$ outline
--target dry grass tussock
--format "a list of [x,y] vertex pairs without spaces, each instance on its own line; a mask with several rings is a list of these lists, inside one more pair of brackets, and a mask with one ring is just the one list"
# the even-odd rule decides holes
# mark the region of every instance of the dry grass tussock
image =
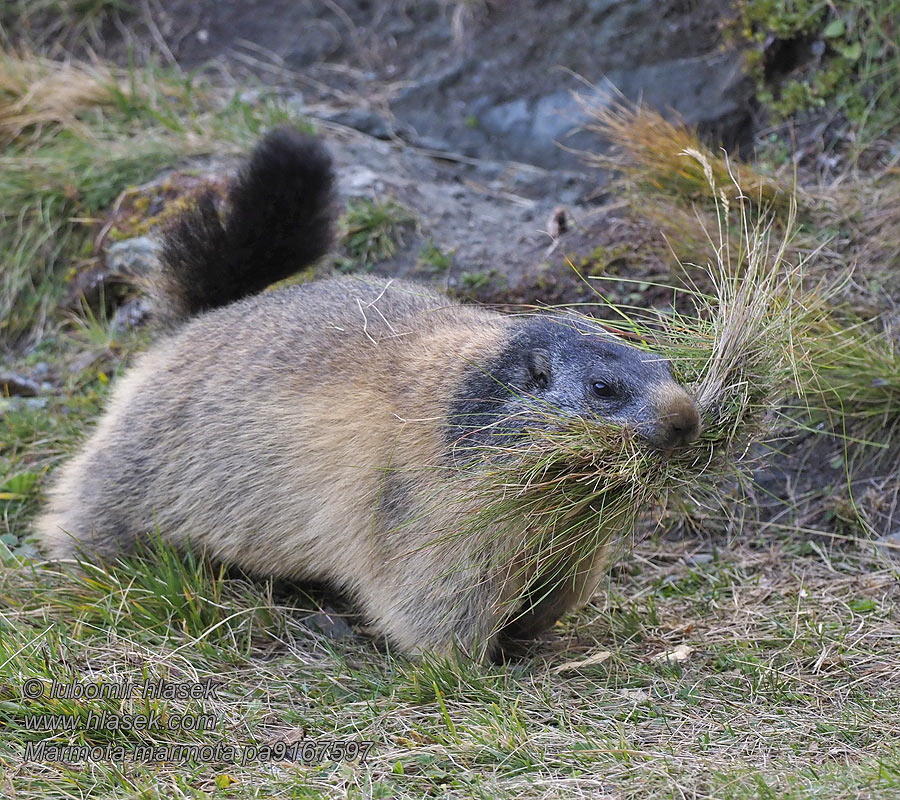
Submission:
[[116,94],[129,95],[133,89],[122,77],[115,74],[112,68],[100,63],[60,62],[29,53],[0,52],[0,143],[12,142],[28,129],[34,129],[34,135],[39,137],[44,126],[64,127],[87,136],[91,128],[79,119],[79,114],[98,106],[108,106],[116,103]]
[[593,120],[588,127],[611,146],[607,154],[586,154],[589,160],[620,175],[619,184],[635,215],[648,221],[666,236],[681,260],[694,261],[693,253],[706,247],[704,231],[715,218],[706,174],[699,160],[684,157],[688,153],[700,153],[720,192],[734,192],[728,176],[734,174],[743,197],[751,201],[762,215],[771,212],[774,226],[784,231],[792,213],[792,202],[798,206],[790,248],[791,258],[809,256],[804,278],[817,284],[824,278],[841,287],[845,298],[861,312],[872,315],[897,304],[900,292],[890,278],[900,263],[900,174],[896,168],[886,168],[873,175],[849,171],[825,183],[813,175],[802,181],[788,165],[770,176],[751,164],[731,160],[723,150],[715,151],[701,142],[695,131],[682,122],[666,120],[655,111],[619,101],[601,107],[581,97],[580,101]]
[[[587,154],[590,161],[624,176],[632,189],[648,194],[662,193],[689,202],[700,202],[707,206],[711,198],[709,193],[710,179],[714,182],[717,192],[729,193],[736,188],[741,195],[757,202],[762,208],[769,208],[787,214],[794,195],[798,195],[802,205],[807,199],[805,193],[795,187],[786,186],[785,181],[767,176],[748,165],[735,163],[701,142],[695,133],[686,125],[668,121],[652,109],[632,105],[623,100],[600,106],[579,96],[580,103],[594,121],[586,127],[612,146],[607,154]],[[684,158],[686,153],[697,153],[697,158]]]
[[[736,162],[705,147],[685,124],[665,120],[653,111],[619,103],[606,107],[586,106],[595,119],[594,130],[612,144],[610,153],[593,160],[620,173],[620,186],[629,204],[629,214],[665,237],[676,258],[673,279],[691,288],[711,286],[706,274],[691,266],[702,262],[710,228],[717,228],[730,249],[739,252],[744,228],[740,218],[746,202],[786,239],[785,260],[805,264],[791,302],[795,308],[803,308],[809,336],[791,336],[790,348],[802,351],[795,359],[798,394],[813,425],[826,421],[828,429],[852,438],[876,442],[893,450],[896,446],[896,424],[900,414],[900,356],[895,345],[900,294],[894,275],[900,264],[900,181],[895,171],[885,170],[875,175],[845,174],[827,184],[814,181],[801,187],[793,173],[788,180],[763,174],[754,166]],[[709,193],[709,173],[715,181],[716,191]],[[722,176],[733,174],[738,180],[723,182]],[[720,214],[731,205],[731,213]]]

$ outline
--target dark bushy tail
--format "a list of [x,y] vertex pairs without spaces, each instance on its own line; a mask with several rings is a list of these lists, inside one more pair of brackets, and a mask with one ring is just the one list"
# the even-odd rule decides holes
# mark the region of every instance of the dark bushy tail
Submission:
[[332,211],[334,176],[330,155],[318,140],[289,127],[272,130],[258,143],[229,191],[224,219],[216,211],[215,196],[211,190],[202,195],[195,206],[180,216],[166,231],[161,254],[162,267],[158,289],[170,315],[189,316],[256,293],[273,283],[291,275],[327,253],[332,244],[334,223]]

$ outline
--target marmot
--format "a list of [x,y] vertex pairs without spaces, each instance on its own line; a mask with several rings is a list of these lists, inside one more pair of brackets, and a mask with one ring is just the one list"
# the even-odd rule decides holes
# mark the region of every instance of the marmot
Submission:
[[516,635],[534,634],[590,596],[602,574],[605,553],[598,551],[574,579],[553,587],[526,609],[519,600],[542,581],[485,558],[485,537],[450,536],[473,506],[454,478],[467,453],[527,432],[534,399],[552,404],[558,413],[628,424],[652,446],[669,448],[695,439],[700,423],[695,405],[660,357],[624,344],[605,331],[552,313],[512,315],[458,303],[412,282],[348,276],[263,292],[264,288],[326,254],[332,244],[333,170],[329,154],[317,140],[283,127],[262,139],[231,187],[222,219],[208,194],[166,231],[158,287],[169,311],[182,318],[119,379],[104,415],[78,455],[62,469],[36,529],[50,557],[64,558],[87,552],[110,558],[127,551],[150,532],[256,575],[325,582],[352,597],[373,626],[406,653],[459,650],[477,659],[494,653],[500,635],[513,621]]

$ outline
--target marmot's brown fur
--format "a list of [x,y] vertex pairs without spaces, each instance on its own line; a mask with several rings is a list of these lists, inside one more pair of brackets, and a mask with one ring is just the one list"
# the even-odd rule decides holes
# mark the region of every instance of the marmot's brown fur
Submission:
[[[694,439],[700,422],[694,405],[661,360],[566,318],[543,315],[511,316],[457,303],[413,283],[369,278],[344,278],[253,294],[328,251],[333,180],[329,157],[316,141],[282,128],[263,139],[232,189],[224,222],[208,197],[167,232],[160,285],[170,307],[187,319],[148,350],[118,382],[108,408],[79,454],[62,469],[36,527],[50,557],[63,558],[86,552],[108,557],[127,552],[149,532],[259,575],[325,581],[354,598],[370,622],[405,652],[458,649],[477,658],[492,653],[515,600],[527,591],[522,572],[482,563],[491,532],[449,538],[477,503],[455,474],[468,449],[527,432],[529,398],[549,402],[563,415],[594,416],[630,425],[653,445],[674,446]],[[603,551],[516,621],[517,634],[534,633],[589,597],[603,573]]]

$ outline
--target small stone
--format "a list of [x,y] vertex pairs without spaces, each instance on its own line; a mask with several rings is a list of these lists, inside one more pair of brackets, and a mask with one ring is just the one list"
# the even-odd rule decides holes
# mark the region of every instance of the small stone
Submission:
[[10,371],[0,369],[0,394],[7,396],[33,397],[39,394],[41,388],[39,382],[29,377]]
[[897,559],[900,559],[900,529],[881,537],[875,541],[875,545],[879,552],[883,555]]
[[32,370],[32,374],[35,380],[43,381],[48,377],[50,370],[49,366],[47,362],[41,361],[34,366]]
[[312,628],[317,630],[329,638],[334,639],[342,639],[356,636],[353,630],[347,623],[342,616],[325,609],[323,611],[315,613],[306,619],[306,623]]
[[340,188],[342,193],[350,196],[364,196],[369,194],[371,189],[379,182],[379,176],[372,170],[364,166],[355,165],[341,171],[339,176]]
[[685,555],[682,560],[685,565],[690,567],[693,566],[699,566],[710,563],[714,560],[714,556],[712,554],[704,553],[693,554]]
[[135,297],[117,308],[113,320],[113,330],[117,333],[121,333],[138,326],[146,319],[150,312],[150,304],[144,297]]

